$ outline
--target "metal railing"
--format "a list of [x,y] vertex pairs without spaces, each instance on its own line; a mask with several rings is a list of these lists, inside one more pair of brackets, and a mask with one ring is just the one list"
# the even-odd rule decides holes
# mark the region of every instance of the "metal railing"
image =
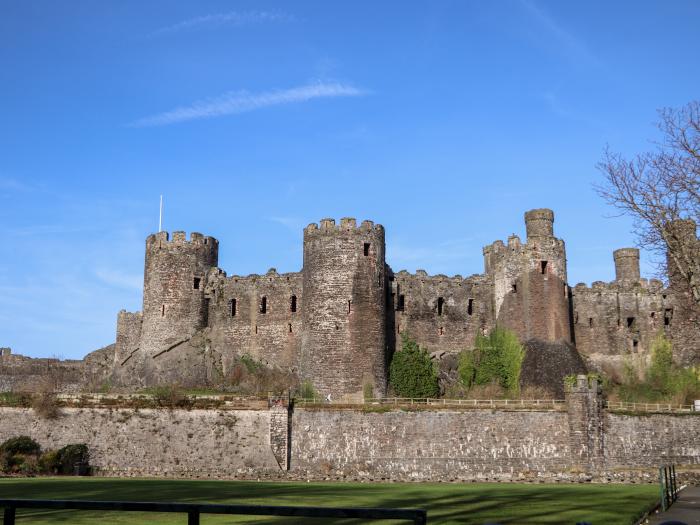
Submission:
[[610,410],[620,410],[640,412],[693,412],[694,408],[693,405],[689,405],[665,403],[640,403],[632,402],[606,401],[604,407]]
[[659,468],[659,475],[661,507],[662,511],[665,511],[677,500],[680,489],[677,484],[675,465],[666,465]]
[[292,517],[378,519],[397,519],[410,521],[417,525],[427,524],[427,512],[422,509],[351,508],[244,505],[202,504],[178,503],[138,502],[54,500],[0,499],[0,508],[4,508],[4,525],[16,525],[16,509],[88,510],[93,511],[142,512],[175,513],[188,514],[188,525],[199,525],[201,514],[255,515],[264,516],[288,516]]
[[565,400],[547,399],[457,399],[435,398],[410,398],[394,397],[384,398],[350,399],[329,400],[325,398],[316,397],[312,398],[294,398],[294,405],[346,405],[369,406],[423,406],[438,407],[495,408],[563,408],[566,404]]

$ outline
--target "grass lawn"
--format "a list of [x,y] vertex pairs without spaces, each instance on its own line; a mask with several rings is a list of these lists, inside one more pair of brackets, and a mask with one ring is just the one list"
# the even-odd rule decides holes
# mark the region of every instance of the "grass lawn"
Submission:
[[[646,510],[652,507],[658,496],[658,487],[654,485],[612,485],[584,484],[556,485],[534,484],[417,484],[302,483],[93,478],[24,478],[20,479],[0,479],[0,498],[65,499],[266,504],[274,505],[424,508],[428,511],[428,523],[573,524],[584,521],[594,525],[631,524]],[[17,524],[82,523],[104,523],[125,524],[148,523],[188,523],[185,514],[104,513],[88,511],[30,510],[18,511]],[[280,518],[247,516],[243,517],[203,515],[201,524],[238,523],[328,523],[333,520]]]

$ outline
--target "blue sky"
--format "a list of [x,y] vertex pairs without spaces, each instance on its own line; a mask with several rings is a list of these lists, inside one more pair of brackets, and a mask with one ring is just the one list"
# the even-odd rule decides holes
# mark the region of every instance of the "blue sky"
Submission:
[[[157,228],[159,194],[165,197],[164,229],[204,232],[220,239],[220,265],[230,274],[296,271],[302,266],[302,226],[325,217],[371,219],[387,227],[387,259],[392,268],[467,275],[482,272],[482,246],[515,232],[524,237],[523,211],[539,206],[556,210],[555,233],[567,241],[570,283],[613,279],[612,249],[633,244],[629,220],[615,217],[591,188],[601,178],[595,167],[606,144],[627,155],[651,147],[657,108],[682,105],[698,96],[699,2],[560,2],[539,0],[394,2],[147,2],[5,1],[0,19],[0,291],[0,344],[26,355],[77,358],[112,341],[119,309],[140,310],[144,238]],[[647,254],[643,253],[643,274],[654,271]]]

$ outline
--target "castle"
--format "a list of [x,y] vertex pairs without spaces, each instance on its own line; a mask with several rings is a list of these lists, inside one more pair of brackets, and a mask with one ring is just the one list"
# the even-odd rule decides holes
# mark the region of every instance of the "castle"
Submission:
[[119,383],[135,386],[171,382],[203,384],[225,376],[241,355],[296,372],[301,379],[310,381],[321,395],[360,396],[369,384],[376,396],[386,395],[388,364],[393,352],[400,349],[400,334],[407,334],[428,350],[455,353],[471,347],[477,334],[485,334],[498,324],[515,331],[522,341],[541,341],[574,346],[594,368],[603,368],[630,356],[647,356],[653,338],[662,330],[673,340],[676,357],[682,363],[699,363],[698,316],[686,296],[659,281],[640,278],[639,250],[626,247],[613,252],[616,280],[610,283],[568,285],[565,243],[553,234],[554,213],[546,208],[525,212],[526,240],[513,235],[505,243],[499,240],[484,248],[484,273],[465,277],[429,276],[425,271],[394,273],[385,261],[385,232],[383,226],[364,220],[359,226],[353,218],[325,219],[304,229],[302,271],[282,274],[271,268],[265,275],[229,276],[218,265],[218,240],[193,232],[188,240],[183,232],[151,234],[147,239],[142,312],[119,311],[112,374]]

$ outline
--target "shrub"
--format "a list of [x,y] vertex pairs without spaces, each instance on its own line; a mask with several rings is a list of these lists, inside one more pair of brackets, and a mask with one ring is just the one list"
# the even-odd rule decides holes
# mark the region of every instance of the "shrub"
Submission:
[[87,445],[83,444],[70,444],[58,450],[57,452],[59,468],[59,473],[69,475],[76,473],[76,468],[79,467],[83,473],[89,466],[89,451]]
[[521,367],[525,352],[516,335],[507,329],[497,327],[487,336],[477,335],[474,351],[463,351],[460,355],[458,371],[461,380],[466,387],[471,387],[475,385],[487,385],[495,383],[511,395],[517,395],[519,391],[519,382]]
[[401,397],[422,398],[437,397],[439,393],[438,374],[429,354],[405,334],[402,334],[402,350],[394,353],[390,366],[390,383],[396,393]]
[[0,445],[0,452],[12,455],[18,454],[27,455],[38,455],[40,452],[40,445],[30,437],[26,436],[20,436],[8,439]]
[[299,394],[302,399],[314,399],[318,397],[318,395],[313,385],[310,380],[305,380],[300,384]]
[[32,407],[37,416],[47,419],[56,419],[60,414],[59,405],[55,393],[48,391],[45,391],[35,394],[32,400]]
[[614,395],[627,402],[667,402],[681,404],[689,403],[700,396],[700,378],[696,369],[680,367],[673,362],[673,350],[671,342],[660,332],[651,344],[651,359],[648,366],[637,369],[630,363],[626,363],[623,380]]
[[193,402],[178,385],[159,385],[150,390],[155,402],[159,407],[170,408],[189,408],[192,406]]
[[60,460],[59,456],[58,451],[54,450],[50,450],[45,452],[39,457],[38,464],[39,472],[47,474],[57,474],[61,471],[60,464]]

